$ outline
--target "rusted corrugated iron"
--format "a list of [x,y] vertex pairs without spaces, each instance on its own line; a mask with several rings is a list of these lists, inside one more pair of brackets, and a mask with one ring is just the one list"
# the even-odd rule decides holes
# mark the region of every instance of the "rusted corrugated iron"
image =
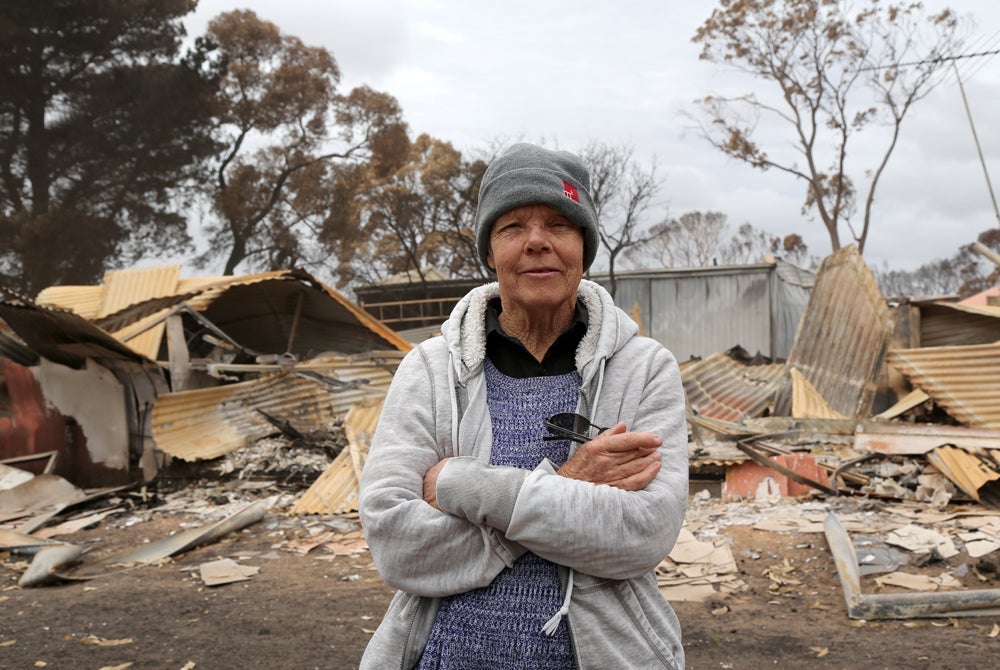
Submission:
[[967,346],[922,348],[889,351],[888,362],[900,370],[910,383],[922,390],[954,418],[965,425],[1000,428],[1000,344],[984,344]]
[[[90,320],[115,313],[124,306],[136,304],[139,300],[120,306],[115,310],[102,310],[105,292],[104,285],[92,286],[51,286],[40,291],[35,301],[37,304],[70,310]],[[279,276],[285,271],[278,271],[252,275],[238,276],[179,278],[170,295],[201,292],[212,286],[226,285],[253,277]],[[164,272],[170,272],[178,266],[164,266]]]
[[[807,308],[800,322],[794,346],[787,360],[787,367],[798,369],[835,411],[849,417],[865,416],[870,412],[891,335],[892,322],[889,310],[874,277],[855,246],[851,245],[837,251],[826,258],[819,269]],[[792,396],[789,384],[778,391],[773,415],[788,416],[792,410]]]
[[126,342],[155,325],[160,323],[182,303],[186,304],[189,308],[199,312],[203,311],[230,286],[287,278],[289,271],[272,271],[263,273],[239,276],[207,277],[180,279],[177,283],[176,291],[172,295],[158,299],[151,299],[130,305],[116,312],[107,315],[98,320],[99,325]]
[[36,353],[52,361],[72,367],[81,367],[86,358],[144,361],[148,359],[120,342],[108,333],[77,314],[68,310],[49,308],[38,305],[9,300],[0,302],[0,316],[27,346]]
[[385,393],[400,362],[405,354],[397,351],[381,351],[352,356],[324,356],[297,363],[241,364],[208,363],[195,365],[195,369],[204,369],[210,376],[222,378],[242,374],[268,374],[290,371],[318,380],[328,378],[333,385],[339,387],[337,406],[339,414],[348,411],[353,403],[363,398]]
[[303,495],[291,510],[291,514],[339,514],[357,510],[360,477],[368,452],[369,445],[383,406],[384,397],[368,399],[355,404],[344,419],[344,426],[349,444]]
[[698,415],[731,422],[737,422],[744,418],[757,416],[763,412],[772,400],[776,385],[783,373],[784,365],[777,364],[748,365],[734,357],[731,350],[710,355],[699,361],[685,363],[680,370],[689,405]]
[[159,397],[153,407],[152,420],[153,439],[158,448],[169,455],[189,461],[214,458],[243,447],[251,442],[274,432],[274,427],[261,412],[289,424],[301,433],[323,429],[335,418],[344,416],[351,406],[367,397],[384,395],[391,378],[391,373],[377,365],[343,360],[341,370],[330,364],[328,376],[336,380],[333,385],[293,370],[238,384],[166,394]]
[[153,268],[110,271],[105,273],[102,284],[93,286],[51,286],[40,291],[35,301],[39,305],[54,307],[70,310],[89,320],[96,320],[117,312],[128,306],[143,302],[151,298],[173,295],[179,292],[179,284],[187,280],[180,280],[181,265],[168,265]]

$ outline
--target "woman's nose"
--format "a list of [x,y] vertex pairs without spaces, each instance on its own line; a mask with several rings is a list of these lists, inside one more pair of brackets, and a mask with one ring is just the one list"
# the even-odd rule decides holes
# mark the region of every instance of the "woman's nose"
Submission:
[[529,248],[536,250],[550,246],[549,232],[544,225],[534,224],[528,226],[528,242]]

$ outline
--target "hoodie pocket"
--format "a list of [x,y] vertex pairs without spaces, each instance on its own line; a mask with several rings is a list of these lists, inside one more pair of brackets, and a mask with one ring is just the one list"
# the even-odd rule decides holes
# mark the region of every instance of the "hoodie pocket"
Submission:
[[402,591],[397,591],[390,603],[387,612],[367,646],[360,666],[361,670],[383,670],[387,668],[412,668],[418,661],[426,644],[440,604],[440,598],[419,597]]
[[660,593],[652,574],[634,580],[608,580],[577,573],[572,603],[569,610],[569,616],[580,658],[587,668],[665,668],[676,670],[683,667],[683,650],[681,646],[680,625],[671,607]]

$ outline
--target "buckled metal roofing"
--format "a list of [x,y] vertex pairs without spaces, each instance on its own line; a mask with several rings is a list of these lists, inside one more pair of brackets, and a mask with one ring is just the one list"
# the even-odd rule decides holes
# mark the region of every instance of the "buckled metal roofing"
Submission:
[[[243,447],[255,440],[275,432],[275,427],[264,414],[289,424],[300,432],[320,431],[336,418],[343,417],[354,404],[366,398],[384,396],[393,374],[377,361],[359,361],[341,358],[329,358],[297,366],[289,370],[250,381],[209,388],[165,394],[156,399],[152,414],[152,434],[157,447],[172,456],[189,461],[214,458]],[[321,377],[306,376],[312,372],[323,372]]]
[[932,347],[889,351],[888,362],[898,368],[911,383],[923,391],[954,418],[967,425],[1000,428],[1000,343],[978,345],[943,347]]
[[[808,305],[800,322],[794,345],[788,357],[787,366],[798,369],[835,412],[850,417],[863,416],[870,411],[892,331],[891,315],[874,277],[854,245],[840,249],[826,258],[819,269]],[[778,391],[774,415],[790,416],[792,400],[790,384]]]
[[303,359],[328,351],[348,354],[381,349],[410,350],[410,343],[343,296],[304,271],[287,270],[232,277],[178,279],[179,266],[109,273],[105,277],[106,285],[95,287],[57,287],[46,289],[39,294],[39,302],[69,310],[86,319],[95,320],[121,343],[148,358],[156,359],[160,353],[164,319],[181,304],[203,315],[216,326],[248,349],[268,353],[298,353]]
[[771,401],[777,385],[781,378],[784,368],[782,364],[749,365],[734,358],[730,352],[718,352],[696,362],[684,364],[681,374],[689,405],[699,415],[730,422],[736,422],[746,417],[756,416],[763,412]]

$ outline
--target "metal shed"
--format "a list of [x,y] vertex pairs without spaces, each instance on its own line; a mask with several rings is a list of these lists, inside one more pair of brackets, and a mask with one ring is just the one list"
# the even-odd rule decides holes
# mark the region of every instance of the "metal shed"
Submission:
[[[751,353],[757,352],[772,358],[786,358],[791,351],[799,321],[806,307],[815,276],[811,271],[779,260],[765,264],[625,272],[616,275],[616,303],[641,323],[644,333],[664,344],[681,361],[694,357],[704,357],[739,345]],[[594,280],[607,287],[607,276],[593,276]]]

